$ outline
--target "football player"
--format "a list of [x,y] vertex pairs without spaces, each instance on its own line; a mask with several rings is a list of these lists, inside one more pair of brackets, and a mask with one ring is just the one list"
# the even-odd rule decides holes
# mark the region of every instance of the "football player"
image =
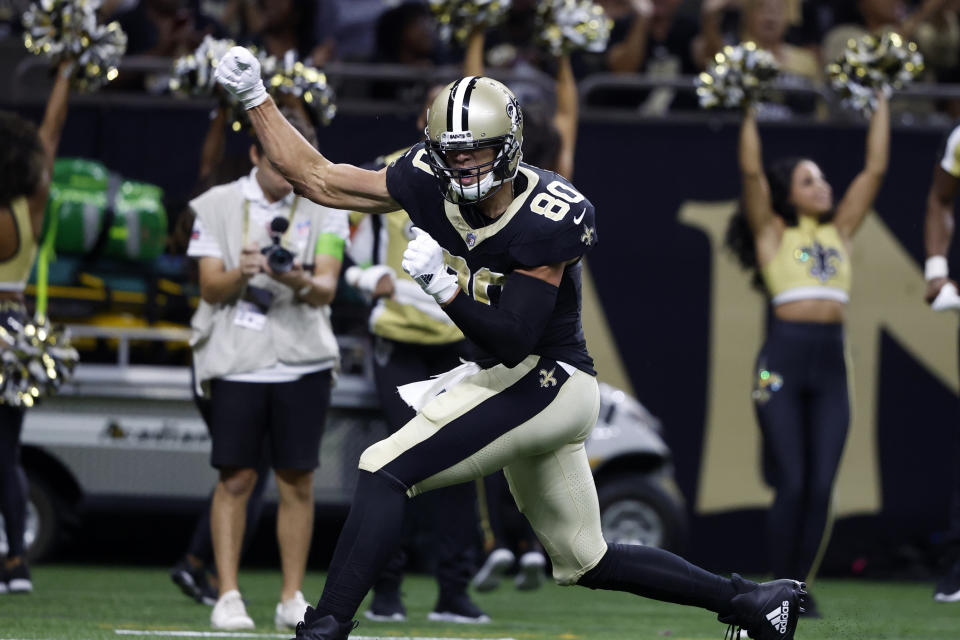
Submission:
[[[960,295],[955,281],[950,278],[946,256],[952,239],[954,226],[954,205],[960,186],[960,125],[956,125],[948,136],[934,174],[928,195],[925,225],[925,243],[927,258],[925,265],[925,277],[927,284],[926,300],[937,311],[952,309],[960,310]],[[955,547],[952,566],[936,585],[934,599],[939,602],[960,602],[960,555]],[[950,514],[950,541],[954,547],[960,546],[960,464],[955,464],[953,470],[953,498]],[[955,433],[955,462],[960,463],[960,433]]]
[[419,229],[404,253],[403,267],[487,356],[418,387],[399,389],[419,413],[401,429],[362,453],[354,501],[334,552],[323,594],[316,608],[308,608],[296,637],[307,640],[342,640],[352,631],[354,614],[393,549],[407,499],[435,488],[472,480],[503,468],[520,511],[528,518],[552,560],[554,579],[560,584],[626,591],[661,600],[703,607],[717,613],[720,621],[745,629],[755,640],[792,639],[805,595],[804,584],[790,579],[757,584],[734,575],[731,580],[708,572],[667,551],[641,546],[606,544],[601,533],[598,500],[583,443],[598,417],[599,390],[580,326],[580,259],[598,242],[594,208],[587,198],[560,176],[522,163],[523,120],[519,104],[504,84],[474,75],[449,84],[431,104],[424,140],[379,172],[331,162],[311,147],[285,121],[263,85],[258,61],[246,48],[234,47],[222,59],[216,70],[217,80],[243,103],[269,158],[300,194],[326,206],[376,213],[405,209]]

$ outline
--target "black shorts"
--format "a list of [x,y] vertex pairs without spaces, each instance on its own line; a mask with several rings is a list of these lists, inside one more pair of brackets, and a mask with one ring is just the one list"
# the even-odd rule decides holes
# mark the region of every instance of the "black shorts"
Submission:
[[257,468],[264,445],[270,446],[273,469],[315,470],[319,465],[319,448],[330,399],[331,375],[330,369],[306,375],[295,381],[279,383],[250,383],[215,379],[211,381],[211,423],[212,441],[211,464],[215,467]]

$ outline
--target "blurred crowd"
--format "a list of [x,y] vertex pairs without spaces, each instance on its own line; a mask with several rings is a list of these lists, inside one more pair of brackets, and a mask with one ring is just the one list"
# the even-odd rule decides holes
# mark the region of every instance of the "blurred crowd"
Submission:
[[[594,73],[642,74],[659,79],[699,73],[723,46],[750,39],[774,53],[788,83],[817,87],[824,82],[824,65],[837,58],[851,37],[894,30],[918,44],[927,64],[921,81],[960,83],[960,0],[597,0],[614,22],[608,47],[603,52],[574,55],[573,66],[578,79]],[[465,53],[460,45],[440,41],[432,9],[426,1],[366,0],[103,0],[102,19],[119,20],[129,37],[128,54],[176,57],[192,52],[206,34],[255,45],[278,57],[292,48],[300,59],[322,68],[332,61],[386,63],[425,67],[462,63]],[[484,57],[488,69],[495,75],[498,69],[554,75],[555,61],[532,43],[537,0],[513,0],[507,21],[487,33]],[[669,109],[696,108],[695,97],[664,90],[596,95],[598,104],[625,103],[649,114],[661,114]],[[18,36],[17,4],[28,4],[23,0],[0,1],[0,34]],[[935,105],[955,117],[960,111],[960,105],[956,102]],[[811,112],[813,105],[789,104],[793,112]],[[130,83],[119,82],[115,88],[131,87]]]

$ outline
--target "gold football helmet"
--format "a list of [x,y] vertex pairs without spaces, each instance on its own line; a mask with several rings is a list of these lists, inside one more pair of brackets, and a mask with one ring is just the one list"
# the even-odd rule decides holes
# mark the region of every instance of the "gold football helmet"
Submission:
[[[522,112],[514,94],[502,83],[487,77],[468,76],[447,85],[434,100],[428,110],[425,132],[428,163],[437,179],[442,193],[450,202],[479,201],[492,196],[505,183],[515,178],[522,157],[523,121]],[[446,153],[451,150],[495,148],[494,160],[473,166],[456,168],[448,165]],[[464,178],[472,178],[464,185]]]

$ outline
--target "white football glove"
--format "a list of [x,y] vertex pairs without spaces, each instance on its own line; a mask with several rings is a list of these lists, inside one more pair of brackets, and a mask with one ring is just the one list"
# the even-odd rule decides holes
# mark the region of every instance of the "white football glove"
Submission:
[[459,289],[457,276],[448,273],[443,258],[443,250],[435,240],[427,233],[421,229],[414,227],[415,238],[409,242],[403,256],[401,266],[421,287],[425,292],[433,296],[436,301],[441,305],[450,301]]
[[245,47],[233,46],[220,60],[215,71],[215,78],[221,85],[241,102],[245,109],[250,109],[259,105],[267,99],[267,93],[261,77],[261,66],[256,57]]
[[344,274],[345,281],[350,285],[355,288],[368,299],[372,298],[380,281],[385,275],[390,277],[392,283],[395,279],[395,272],[391,267],[384,265],[374,265],[366,268],[355,265],[348,268]]

